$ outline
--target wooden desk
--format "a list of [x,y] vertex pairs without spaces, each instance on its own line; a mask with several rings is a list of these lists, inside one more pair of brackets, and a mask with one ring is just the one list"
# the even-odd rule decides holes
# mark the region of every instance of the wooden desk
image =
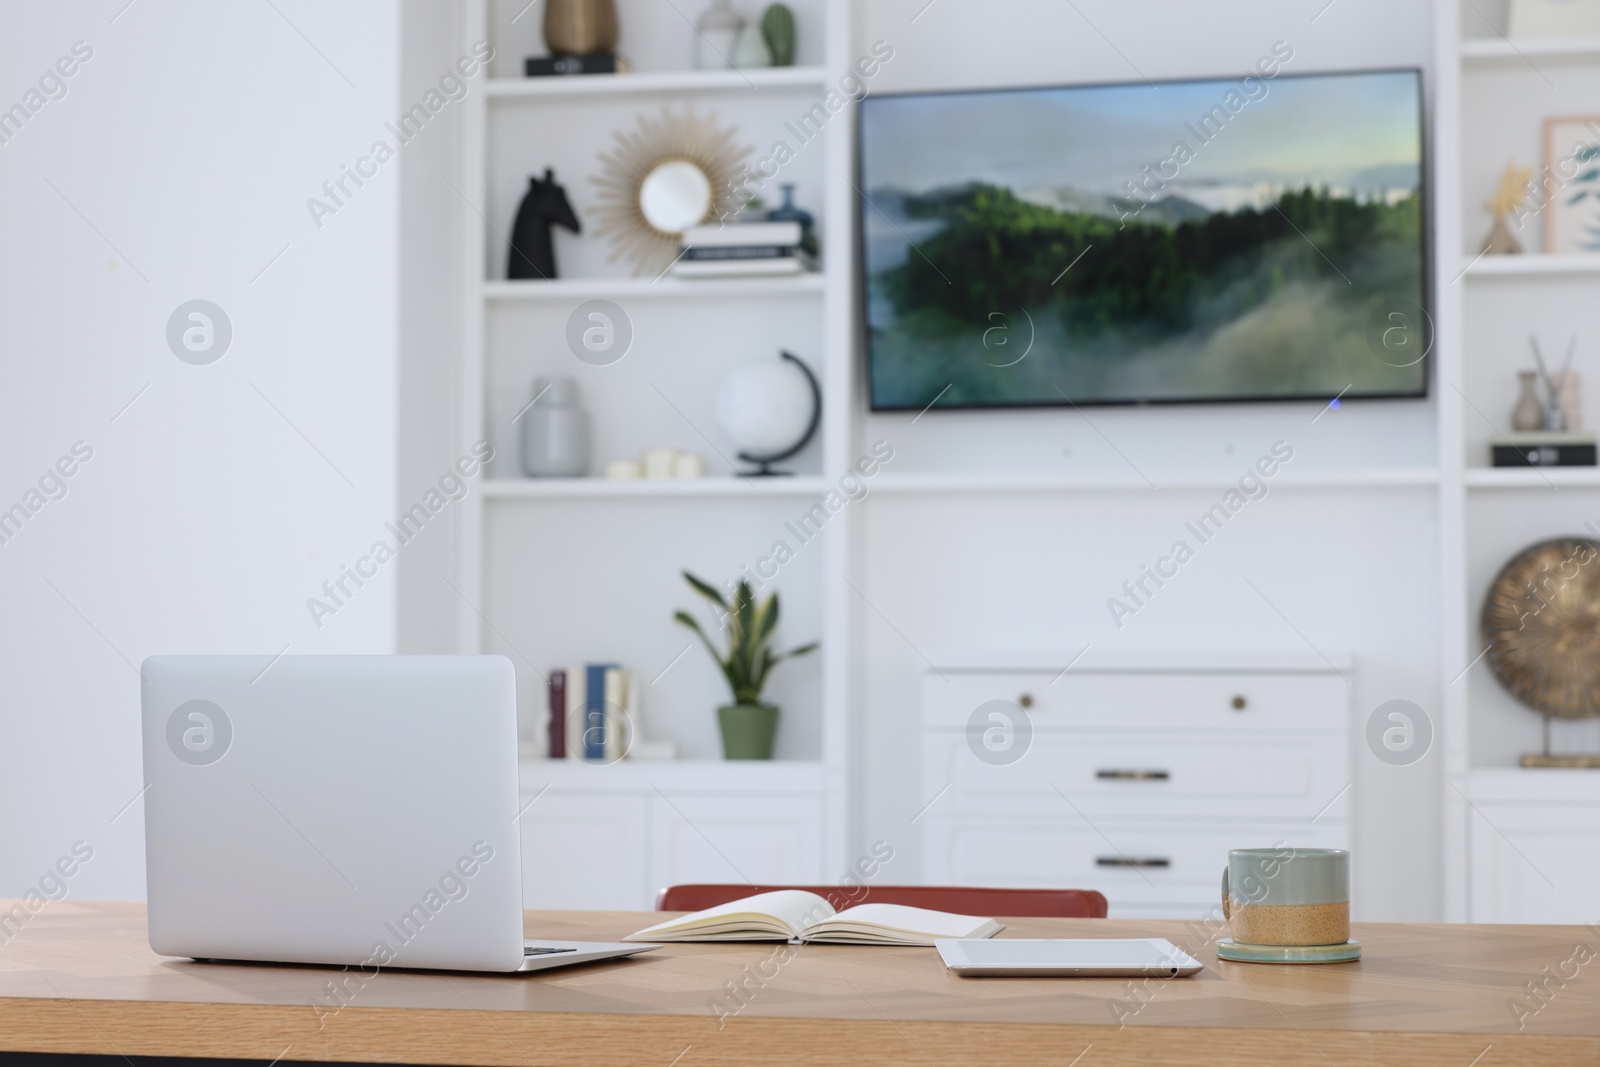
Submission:
[[[146,946],[142,906],[64,902],[47,906],[0,949],[0,1050],[430,1064],[700,1067],[713,1064],[864,1065],[1028,1064],[1091,1067],[1121,1064],[1298,1064],[1468,1067],[1600,1065],[1600,928],[1362,924],[1356,930],[1366,952],[1360,963],[1317,967],[1280,967],[1218,962],[1208,940],[1222,933],[1196,923],[1094,920],[1013,920],[1001,936],[1167,936],[1207,964],[1200,976],[1178,980],[962,979],[947,972],[932,949],[754,944],[675,945],[634,960],[510,978],[395,972],[351,982],[348,1005],[336,1010],[327,985],[347,973],[316,968],[205,964],[157,957]],[[529,936],[612,940],[661,916],[642,913],[529,912]],[[1526,982],[1574,970],[1540,1002],[1528,994]],[[745,981],[745,1007],[719,1021],[711,1005],[732,1011],[727,984]]]

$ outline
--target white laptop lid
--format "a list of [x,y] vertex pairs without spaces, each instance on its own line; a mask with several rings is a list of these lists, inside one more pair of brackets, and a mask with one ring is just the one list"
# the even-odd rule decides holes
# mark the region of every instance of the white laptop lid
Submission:
[[149,937],[152,950],[165,955],[265,961],[513,971],[523,960],[514,668],[499,656],[156,656],[143,661],[142,702]]

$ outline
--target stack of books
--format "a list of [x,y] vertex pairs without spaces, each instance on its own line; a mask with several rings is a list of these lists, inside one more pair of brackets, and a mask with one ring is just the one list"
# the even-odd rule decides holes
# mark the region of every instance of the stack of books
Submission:
[[599,763],[612,763],[622,759],[676,759],[675,744],[645,740],[639,729],[639,689],[632,673],[615,664],[603,663],[551,670],[548,675],[549,715],[547,731],[549,758],[570,758]]
[[671,269],[672,274],[682,277],[762,276],[796,274],[816,268],[815,258],[801,247],[802,231],[801,224],[792,220],[729,224],[711,224],[693,227],[682,235],[680,256]]

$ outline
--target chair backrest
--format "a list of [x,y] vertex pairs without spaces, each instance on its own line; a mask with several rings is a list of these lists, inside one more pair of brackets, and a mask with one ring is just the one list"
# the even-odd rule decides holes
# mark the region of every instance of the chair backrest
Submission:
[[731,884],[687,884],[666,887],[659,892],[656,903],[657,911],[698,911],[759,893],[798,888],[825,897],[836,910],[867,902],[896,904],[966,914],[995,917],[1043,917],[1104,918],[1107,914],[1107,899],[1095,890],[972,887],[864,885],[842,886],[790,886]]

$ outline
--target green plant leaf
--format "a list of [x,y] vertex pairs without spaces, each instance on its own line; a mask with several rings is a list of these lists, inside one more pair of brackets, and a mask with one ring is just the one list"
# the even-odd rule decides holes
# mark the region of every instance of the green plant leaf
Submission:
[[806,655],[816,650],[820,645],[820,641],[815,641],[795,648],[783,654],[780,658],[786,659]]
[[686,571],[682,571],[683,576],[689,585],[698,593],[720,607],[727,609],[728,605],[721,591]]

